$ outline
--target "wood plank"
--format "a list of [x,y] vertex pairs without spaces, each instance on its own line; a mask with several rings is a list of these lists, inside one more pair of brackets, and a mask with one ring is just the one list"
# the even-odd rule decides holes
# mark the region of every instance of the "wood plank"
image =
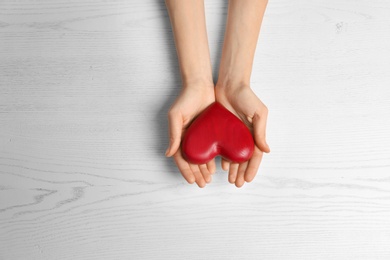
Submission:
[[[390,59],[390,2],[381,0],[365,1],[335,0],[269,1],[258,45],[252,77],[252,87],[270,109],[267,135],[272,151],[264,160],[255,181],[239,189],[227,183],[227,174],[219,169],[210,185],[204,189],[185,184],[173,162],[163,156],[168,142],[166,112],[180,90],[180,81],[171,29],[163,1],[86,1],[3,0],[0,7],[0,259],[324,259],[390,259],[390,253]],[[228,1],[206,1],[208,33],[214,72],[218,67]]]

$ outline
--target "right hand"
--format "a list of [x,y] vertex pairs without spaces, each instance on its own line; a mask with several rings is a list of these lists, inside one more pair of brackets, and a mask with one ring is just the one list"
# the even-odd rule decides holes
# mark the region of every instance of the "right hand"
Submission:
[[168,114],[170,139],[169,146],[166,151],[166,156],[169,157],[173,156],[175,162],[183,177],[191,184],[196,182],[198,186],[202,188],[211,181],[211,175],[215,172],[216,168],[214,159],[206,164],[197,165],[189,163],[183,158],[180,147],[182,135],[185,130],[196,116],[215,101],[214,87],[213,84],[193,84],[184,86],[180,94],[170,109]]

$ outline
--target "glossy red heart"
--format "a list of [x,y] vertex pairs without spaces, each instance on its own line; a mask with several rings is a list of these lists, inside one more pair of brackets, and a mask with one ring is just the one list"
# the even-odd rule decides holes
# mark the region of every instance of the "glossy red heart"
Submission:
[[181,146],[183,155],[186,160],[195,164],[205,164],[218,155],[230,161],[239,163],[244,162],[250,159],[254,150],[254,143],[253,138],[247,126],[237,117],[219,103],[215,102],[207,108],[194,120],[185,133]]

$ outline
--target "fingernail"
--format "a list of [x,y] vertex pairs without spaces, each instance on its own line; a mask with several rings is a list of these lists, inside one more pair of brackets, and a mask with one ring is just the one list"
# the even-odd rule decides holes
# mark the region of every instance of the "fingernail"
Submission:
[[166,157],[168,155],[169,149],[170,148],[169,146],[166,150],[165,155]]

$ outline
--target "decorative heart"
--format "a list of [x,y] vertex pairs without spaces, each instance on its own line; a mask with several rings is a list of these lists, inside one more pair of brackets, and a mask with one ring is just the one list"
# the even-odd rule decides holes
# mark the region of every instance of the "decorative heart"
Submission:
[[254,150],[254,143],[253,138],[247,126],[237,117],[225,108],[220,103],[216,102],[207,108],[194,120],[185,133],[181,146],[183,155],[186,160],[195,164],[205,164],[218,155],[230,161],[239,163],[244,162],[250,159]]

